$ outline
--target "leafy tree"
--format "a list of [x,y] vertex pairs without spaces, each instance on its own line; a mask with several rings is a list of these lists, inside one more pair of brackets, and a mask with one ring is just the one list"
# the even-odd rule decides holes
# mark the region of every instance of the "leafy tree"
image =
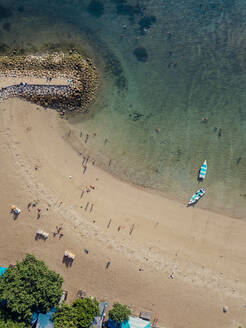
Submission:
[[56,313],[53,315],[52,319],[54,323],[54,327],[57,328],[77,328],[78,326],[78,314],[76,309],[71,306],[64,304],[62,304],[58,309]]
[[6,304],[6,308],[9,312],[14,320],[29,322],[31,317],[32,313],[38,311],[44,313],[48,312],[53,307],[57,305],[62,294],[61,285],[62,287],[63,278],[58,274],[48,269],[44,262],[36,259],[33,255],[27,254],[25,258],[22,262],[17,262],[17,264],[8,268],[3,276],[0,277],[0,303],[2,300]]
[[26,323],[21,323],[15,322],[11,320],[7,320],[9,321],[0,321],[0,328],[27,328],[25,324]]
[[26,325],[24,323],[20,323],[9,320],[8,321],[4,322],[6,321],[0,321],[0,328],[26,328]]
[[70,306],[63,304],[53,316],[54,328],[87,328],[93,321],[94,317],[99,314],[99,310],[98,303],[96,299],[88,298],[78,299],[73,302],[72,306]]
[[109,318],[114,321],[118,323],[120,323],[124,321],[128,320],[131,313],[131,311],[126,305],[122,305],[119,303],[115,303],[114,302],[113,307],[109,312]]
[[86,298],[82,299],[78,299],[73,303],[72,307],[77,310],[79,322],[78,325],[79,328],[86,328],[92,323],[94,318],[98,315],[99,315],[99,305],[98,301],[94,298]]
[[17,322],[12,320],[10,315],[8,311],[3,304],[0,308],[0,328],[26,328],[26,327],[25,323],[21,322]]

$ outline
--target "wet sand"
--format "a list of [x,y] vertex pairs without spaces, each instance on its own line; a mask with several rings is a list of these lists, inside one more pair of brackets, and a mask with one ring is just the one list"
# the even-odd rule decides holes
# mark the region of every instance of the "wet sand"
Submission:
[[[89,295],[112,302],[117,301],[128,304],[136,315],[141,310],[152,310],[152,318],[158,318],[158,325],[162,327],[235,327],[246,324],[246,277],[245,242],[246,224],[242,221],[198,208],[187,208],[182,204],[165,198],[155,193],[121,181],[93,165],[93,158],[88,159],[85,172],[82,163],[87,154],[84,147],[90,148],[90,138],[96,138],[91,131],[83,131],[82,138],[79,131],[68,125],[67,121],[60,119],[55,111],[41,109],[37,110],[37,106],[17,99],[12,99],[0,104],[0,149],[1,167],[0,171],[1,195],[1,246],[0,265],[6,266],[23,258],[27,252],[32,253],[46,262],[49,266],[64,277],[64,288],[69,291],[69,302],[75,299],[77,290],[82,289]],[[67,249],[74,253],[76,257],[72,266],[68,268],[62,263],[63,253]],[[35,233],[38,228],[50,233],[47,241],[35,240]],[[13,220],[10,210],[12,203],[23,210],[17,220]],[[62,239],[51,234],[62,224]],[[35,200],[39,203],[35,206],[27,209],[27,204]],[[228,312],[223,314],[222,307],[228,305]],[[40,218],[37,220],[37,208],[41,209]],[[110,259],[111,263],[107,270],[106,265]],[[89,137],[85,144],[86,133]]]

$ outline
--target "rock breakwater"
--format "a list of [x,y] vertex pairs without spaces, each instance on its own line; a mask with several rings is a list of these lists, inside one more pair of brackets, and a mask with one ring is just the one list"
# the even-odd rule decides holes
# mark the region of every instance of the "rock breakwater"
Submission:
[[[98,82],[96,68],[89,58],[85,59],[78,53],[67,54],[61,53],[57,53],[39,56],[0,56],[0,77],[33,77],[46,79],[47,84],[32,84],[22,83],[9,86],[0,90],[0,102],[11,97],[18,97],[45,107],[53,108],[59,111],[80,112],[87,112],[89,104],[95,99]],[[62,78],[68,80],[68,85],[48,85],[53,78]]]

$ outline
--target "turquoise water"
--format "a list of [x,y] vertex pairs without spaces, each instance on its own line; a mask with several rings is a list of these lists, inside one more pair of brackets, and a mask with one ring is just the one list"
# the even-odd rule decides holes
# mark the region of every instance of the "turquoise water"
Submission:
[[[223,0],[209,0],[205,1],[189,0],[184,1],[178,0],[144,0],[140,1],[128,0],[81,1],[77,0],[9,1],[1,1],[1,5],[5,7],[5,11],[0,9],[1,40],[0,51],[5,45],[27,47],[35,49],[41,46],[44,50],[48,43],[63,43],[69,46],[78,45],[87,53],[94,56],[103,72],[102,92],[94,105],[90,115],[77,117],[71,121],[86,133],[96,132],[96,137],[90,137],[87,145],[99,164],[114,174],[138,184],[160,190],[170,197],[186,202],[201,185],[208,191],[198,206],[245,218],[246,183],[246,94],[244,89],[246,85],[246,24],[244,19],[246,12],[246,5],[245,1]],[[204,183],[198,185],[197,178],[198,169],[206,158],[208,165],[208,174]],[[108,159],[113,161],[108,169]],[[202,121],[203,117],[208,118],[207,122]],[[108,141],[105,145],[105,137]]]

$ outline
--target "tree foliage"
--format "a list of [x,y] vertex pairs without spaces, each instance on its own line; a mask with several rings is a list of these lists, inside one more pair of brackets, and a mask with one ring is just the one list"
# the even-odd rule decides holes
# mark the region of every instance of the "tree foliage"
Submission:
[[52,319],[54,323],[54,328],[87,328],[93,321],[94,317],[99,314],[99,310],[98,303],[96,299],[88,298],[78,299],[73,302],[72,306],[70,306],[63,304],[54,315]]
[[73,303],[72,307],[77,310],[79,321],[78,327],[81,328],[86,328],[91,324],[93,320],[99,313],[99,305],[98,301],[94,298],[85,298],[83,299],[78,299]]
[[28,327],[23,323],[20,323],[9,320],[7,321],[0,321],[0,328],[24,328]]
[[62,304],[58,309],[58,311],[53,315],[52,319],[54,323],[54,328],[77,328],[78,326],[78,315],[77,311],[73,307],[66,304]]
[[126,305],[122,305],[119,303],[115,303],[114,302],[113,307],[109,312],[109,318],[114,321],[119,323],[124,321],[128,320],[131,313],[131,311]]
[[26,328],[26,324],[22,322],[17,322],[12,320],[11,316],[8,311],[3,304],[0,308],[0,328]]
[[17,262],[17,264],[8,268],[3,276],[0,277],[0,302],[4,301],[9,312],[14,320],[29,322],[31,317],[32,313],[38,311],[44,313],[48,312],[53,307],[57,305],[62,294],[61,285],[62,287],[63,278],[58,274],[48,269],[44,262],[36,259],[33,255],[27,254],[25,258],[22,262]]

